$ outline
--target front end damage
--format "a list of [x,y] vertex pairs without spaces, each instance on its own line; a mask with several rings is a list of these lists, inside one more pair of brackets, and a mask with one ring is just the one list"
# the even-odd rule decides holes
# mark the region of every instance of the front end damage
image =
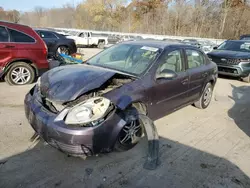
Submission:
[[67,154],[76,156],[81,155],[90,156],[97,153],[104,152],[110,152],[113,148],[120,130],[127,124],[123,113],[111,100],[104,97],[105,94],[124,85],[134,80],[126,76],[114,75],[98,88],[96,88],[78,97],[74,100],[61,103],[45,97],[47,95],[41,87],[43,84],[38,82],[38,84],[25,96],[25,112],[26,116],[36,133],[52,146]]

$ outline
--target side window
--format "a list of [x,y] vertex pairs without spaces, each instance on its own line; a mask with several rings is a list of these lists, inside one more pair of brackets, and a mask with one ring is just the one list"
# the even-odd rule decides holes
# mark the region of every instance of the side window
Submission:
[[9,40],[9,35],[5,27],[0,26],[0,42],[8,42]]
[[165,54],[163,55],[161,60],[160,61],[161,64],[158,69],[157,73],[160,73],[165,69],[171,70],[177,73],[183,71],[183,65],[181,56],[181,52],[180,50],[176,50],[171,52],[167,54]]
[[21,32],[15,31],[17,30],[8,29],[11,37],[11,42],[16,42],[27,43],[31,43],[35,42],[35,40],[29,36]]
[[189,69],[190,69],[194,68],[199,67],[205,64],[205,60],[203,54],[198,51],[194,50],[186,50],[186,53],[188,61],[188,65]]
[[49,39],[57,39],[57,37],[52,33],[48,32],[40,31],[40,35],[42,38]]
[[87,37],[86,33],[80,33],[79,37],[85,38],[86,37]]

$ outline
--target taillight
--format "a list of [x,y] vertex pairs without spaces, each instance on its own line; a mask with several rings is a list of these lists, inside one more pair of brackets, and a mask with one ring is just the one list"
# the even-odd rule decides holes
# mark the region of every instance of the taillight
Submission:
[[47,46],[45,42],[43,42],[44,46],[43,50],[43,54],[47,56],[48,52],[48,50]]

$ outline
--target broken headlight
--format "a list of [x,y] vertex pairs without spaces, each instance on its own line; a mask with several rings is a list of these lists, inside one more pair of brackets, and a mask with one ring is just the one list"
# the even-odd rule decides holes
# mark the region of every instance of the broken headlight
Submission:
[[92,98],[80,103],[72,107],[69,111],[65,119],[65,123],[69,125],[81,125],[91,123],[94,125],[96,125],[106,114],[111,104],[110,100],[107,99],[102,97],[94,97],[96,98]]

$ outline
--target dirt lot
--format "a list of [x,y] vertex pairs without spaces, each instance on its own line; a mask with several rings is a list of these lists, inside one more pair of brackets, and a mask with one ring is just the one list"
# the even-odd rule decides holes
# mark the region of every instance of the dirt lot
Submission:
[[[115,152],[92,157],[85,160],[79,158],[69,157],[46,144],[42,140],[30,141],[33,131],[24,116],[23,104],[24,94],[33,86],[11,87],[0,81],[0,184],[0,188],[19,187],[31,188],[42,187],[84,187],[88,188],[121,187],[133,187],[144,188],[159,187],[194,188],[198,187],[207,188],[227,188],[250,187],[250,138],[250,84],[246,84],[236,80],[220,78],[215,89],[213,101],[208,109],[202,110],[189,106],[155,122],[160,138],[160,153],[161,165],[154,171],[149,171],[142,168],[146,158],[147,145],[146,138],[132,150],[121,153]],[[91,49],[85,49],[85,54],[98,52]]]

